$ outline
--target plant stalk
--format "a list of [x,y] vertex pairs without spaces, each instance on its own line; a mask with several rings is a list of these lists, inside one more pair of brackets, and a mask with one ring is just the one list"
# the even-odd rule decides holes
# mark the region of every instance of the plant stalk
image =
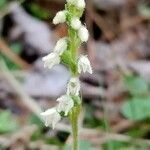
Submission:
[[75,107],[72,111],[71,116],[70,120],[71,119],[72,132],[73,138],[73,150],[79,150],[79,144],[78,140],[79,142],[78,138],[79,140],[78,135],[78,115],[79,113],[77,107]]

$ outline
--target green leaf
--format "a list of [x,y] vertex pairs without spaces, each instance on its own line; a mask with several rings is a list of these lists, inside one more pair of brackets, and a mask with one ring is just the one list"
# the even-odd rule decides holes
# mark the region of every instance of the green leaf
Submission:
[[107,143],[104,144],[103,147],[104,150],[121,150],[119,149],[126,146],[126,143],[124,142],[113,140],[108,140]]
[[140,5],[138,8],[138,11],[140,15],[145,16],[150,16],[150,7],[144,5]]
[[[95,150],[92,146],[90,142],[88,141],[80,141],[79,144],[79,149],[82,150]],[[62,150],[71,150],[72,148],[72,146],[70,145],[65,145],[64,149]]]
[[134,97],[134,98],[124,103],[121,112],[122,110],[122,114],[127,118],[134,121],[140,121],[145,119],[150,118],[150,97],[137,97],[139,98]]
[[47,10],[43,8],[35,3],[30,3],[28,6],[29,9],[34,16],[39,18],[42,19],[48,19],[50,16],[50,12]]
[[6,133],[15,131],[18,127],[18,125],[14,119],[13,118],[10,111],[4,111],[0,112],[0,133]]
[[35,114],[31,114],[31,116],[29,118],[29,122],[30,124],[34,124],[38,126],[39,128],[43,128],[43,123]]
[[148,84],[144,81],[145,80],[140,77],[134,76],[126,76],[124,82],[125,80],[125,86],[129,92],[133,95],[138,95],[143,94],[147,92],[148,92]]
[[22,45],[19,43],[14,43],[10,45],[10,47],[13,51],[14,52],[17,54],[20,54],[21,53]]
[[[137,148],[133,147],[128,147],[124,148],[120,148],[119,150],[137,150]],[[139,149],[138,148],[138,150],[139,150]]]
[[7,0],[0,0],[0,8],[5,7],[7,3]]
[[102,124],[101,120],[100,120],[94,116],[94,108],[93,107],[89,105],[86,105],[84,106],[86,111],[84,121],[84,126],[88,128],[92,128],[97,127],[102,125]]

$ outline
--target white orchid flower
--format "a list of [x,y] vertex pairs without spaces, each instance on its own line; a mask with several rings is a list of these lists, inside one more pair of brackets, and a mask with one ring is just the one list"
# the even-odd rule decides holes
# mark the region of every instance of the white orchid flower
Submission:
[[84,25],[82,25],[79,30],[78,33],[78,35],[82,42],[87,42],[89,37],[89,33],[87,29]]
[[46,112],[41,113],[41,115],[43,118],[45,122],[45,126],[52,126],[53,130],[55,128],[56,124],[60,121],[61,117],[60,115],[56,110],[56,108],[52,108],[45,111]]
[[78,71],[79,73],[84,72],[82,73],[89,72],[91,75],[92,73],[92,68],[89,60],[87,56],[82,56],[79,58],[78,65]]
[[74,106],[74,102],[72,98],[71,97],[67,95],[64,95],[57,99],[57,100],[59,103],[57,107],[57,111],[61,113],[62,112],[66,113],[65,114],[65,116],[67,116],[69,112],[73,107]]
[[64,9],[63,11],[59,11],[56,15],[53,20],[53,24],[55,24],[55,25],[60,23],[64,23],[66,20],[66,11]]
[[73,77],[72,77],[69,82],[67,86],[67,95],[73,95],[78,96],[79,95],[80,87],[80,83],[79,78]]
[[58,54],[56,53],[50,53],[50,54],[42,58],[42,61],[44,61],[44,67],[47,68],[51,69],[54,65],[56,65],[60,63],[60,58]]
[[54,52],[60,55],[62,55],[62,54],[67,48],[67,38],[65,37],[60,39],[59,40],[56,44],[55,49],[54,47]]
[[76,30],[79,30],[81,26],[81,22],[78,17],[73,17],[71,20],[71,27]]

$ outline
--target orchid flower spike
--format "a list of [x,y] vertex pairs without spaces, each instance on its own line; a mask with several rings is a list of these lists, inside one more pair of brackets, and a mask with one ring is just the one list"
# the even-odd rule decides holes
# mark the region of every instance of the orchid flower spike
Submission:
[[42,59],[44,62],[44,67],[50,69],[55,65],[59,64],[60,62],[60,58],[58,54],[56,53],[50,53],[50,54],[42,58]]
[[78,96],[79,95],[80,87],[80,83],[79,78],[75,77],[72,77],[69,82],[67,86],[67,95],[73,95]]
[[64,23],[66,20],[66,11],[64,9],[63,11],[59,11],[56,15],[53,20],[53,24],[55,24],[55,25],[60,23]]
[[83,55],[79,58],[78,65],[78,71],[79,73],[84,72],[82,73],[89,72],[91,75],[92,73],[92,68],[89,60],[87,56],[83,56]]
[[87,42],[89,37],[89,33],[86,27],[82,25],[79,30],[78,33],[78,35],[81,41],[83,42]]
[[60,120],[61,118],[60,114],[56,111],[56,108],[52,108],[45,111],[46,112],[41,113],[41,115],[43,118],[45,122],[45,126],[47,126],[47,127],[51,125],[52,125],[53,130],[54,129],[56,125]]
[[64,112],[65,116],[67,116],[69,112],[73,107],[74,106],[74,102],[72,98],[68,95],[64,95],[57,99],[57,100],[59,103],[57,107],[57,110],[59,113]]
[[67,38],[65,37],[63,38],[61,38],[56,44],[55,49],[54,47],[54,52],[58,54],[58,55],[62,55],[63,53],[67,48]]

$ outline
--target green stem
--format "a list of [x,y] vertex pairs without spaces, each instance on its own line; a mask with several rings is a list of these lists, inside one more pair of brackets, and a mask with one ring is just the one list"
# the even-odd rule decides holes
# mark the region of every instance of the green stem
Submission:
[[73,123],[72,124],[72,131],[73,133],[72,132],[73,136],[73,150],[78,150],[78,123],[77,118],[75,118]]
[[77,107],[73,108],[73,109],[70,115],[70,119],[72,127],[73,142],[73,150],[79,150],[78,139],[78,116],[79,112],[78,107]]

